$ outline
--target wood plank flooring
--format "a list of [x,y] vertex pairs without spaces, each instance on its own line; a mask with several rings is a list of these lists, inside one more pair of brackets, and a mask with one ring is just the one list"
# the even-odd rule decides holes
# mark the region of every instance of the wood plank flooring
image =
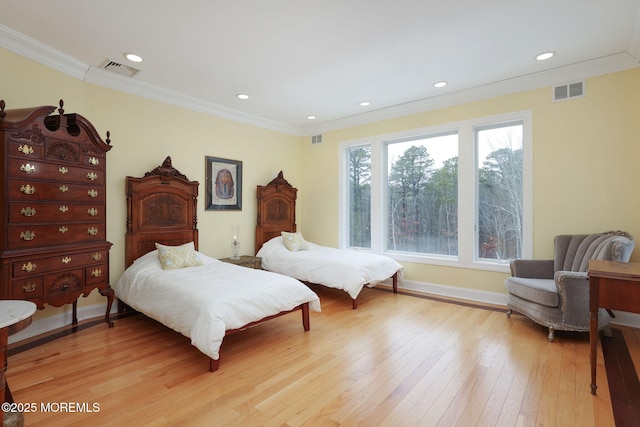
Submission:
[[[503,310],[486,309],[372,289],[363,290],[358,310],[351,310],[351,300],[342,292],[314,286],[322,301],[322,313],[311,312],[311,331],[304,333],[299,313],[293,313],[224,338],[219,372],[208,373],[208,360],[186,338],[141,315],[116,320],[114,329],[101,323],[8,357],[7,379],[16,402],[37,404],[39,410],[24,414],[26,426],[144,426],[219,426],[226,425],[249,426],[548,426],[614,426],[614,419],[601,346],[598,357],[598,395],[590,395],[589,345],[588,334],[557,332],[555,342],[548,343],[546,329],[517,314],[508,319]],[[97,412],[49,412],[40,410],[41,404],[69,402],[100,406]],[[640,331],[626,328],[624,332],[634,364],[640,367]]]

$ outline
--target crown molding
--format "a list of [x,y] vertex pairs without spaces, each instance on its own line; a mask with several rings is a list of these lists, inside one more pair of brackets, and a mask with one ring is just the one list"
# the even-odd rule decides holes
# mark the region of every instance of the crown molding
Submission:
[[56,50],[36,40],[30,38],[4,25],[0,24],[0,47],[29,59],[82,81],[88,69],[88,65],[74,58]]
[[89,65],[26,36],[0,23],[0,47],[8,50],[77,79],[111,89],[233,121],[296,136],[308,136],[434,110],[466,103],[569,82],[639,67],[640,49],[640,28],[635,29],[629,44],[629,51],[545,71],[516,77],[475,87],[471,87],[364,113],[303,127],[294,126],[246,113],[169,90],[131,78],[126,77]]
[[297,136],[301,136],[301,128],[289,125],[246,113],[173,91],[148,83],[124,76],[119,75],[97,67],[90,66],[83,81],[101,86],[183,108],[207,114],[221,118],[283,133]]
[[303,137],[384,120],[396,118],[495,97],[581,80],[592,77],[640,67],[639,59],[626,52],[569,65],[545,71],[516,77],[479,86],[464,89],[385,108],[356,115],[303,127]]
[[111,89],[195,111],[238,122],[291,135],[301,136],[301,127],[285,124],[261,117],[245,113],[229,108],[192,97],[154,85],[106,71],[82,62],[42,43],[26,36],[0,23],[0,47],[70,76],[77,79]]

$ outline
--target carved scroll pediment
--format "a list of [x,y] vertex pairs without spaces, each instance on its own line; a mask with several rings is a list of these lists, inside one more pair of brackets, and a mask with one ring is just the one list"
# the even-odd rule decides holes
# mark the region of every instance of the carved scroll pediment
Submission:
[[276,178],[275,178],[266,185],[269,186],[286,186],[292,188],[293,188],[289,182],[283,177],[283,171],[280,171],[277,176]]
[[167,156],[163,163],[161,165],[146,173],[145,173],[144,177],[156,176],[160,176],[163,183],[167,178],[176,177],[184,179],[188,181],[189,179],[172,166],[172,161],[170,156]]
[[44,139],[41,128],[37,124],[33,124],[31,129],[28,129],[17,132],[11,133],[11,137],[14,139],[22,139],[29,140],[34,143],[43,143]]

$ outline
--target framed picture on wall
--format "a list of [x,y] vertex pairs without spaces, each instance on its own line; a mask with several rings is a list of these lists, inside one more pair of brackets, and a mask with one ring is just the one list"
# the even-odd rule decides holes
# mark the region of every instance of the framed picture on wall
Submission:
[[242,162],[228,159],[206,156],[205,161],[206,197],[206,210],[242,210]]

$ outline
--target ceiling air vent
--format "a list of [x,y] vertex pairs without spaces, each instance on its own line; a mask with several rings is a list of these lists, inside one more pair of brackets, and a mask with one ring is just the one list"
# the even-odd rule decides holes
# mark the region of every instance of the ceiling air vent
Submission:
[[318,135],[313,135],[312,138],[312,144],[318,144],[322,143],[322,135],[320,134]]
[[559,101],[566,100],[572,98],[581,97],[585,95],[585,85],[584,81],[579,81],[581,82],[576,82],[562,85],[554,86],[553,89],[553,101]]
[[107,60],[105,64],[102,68],[120,75],[128,77],[131,77],[141,70],[121,64],[111,60]]

